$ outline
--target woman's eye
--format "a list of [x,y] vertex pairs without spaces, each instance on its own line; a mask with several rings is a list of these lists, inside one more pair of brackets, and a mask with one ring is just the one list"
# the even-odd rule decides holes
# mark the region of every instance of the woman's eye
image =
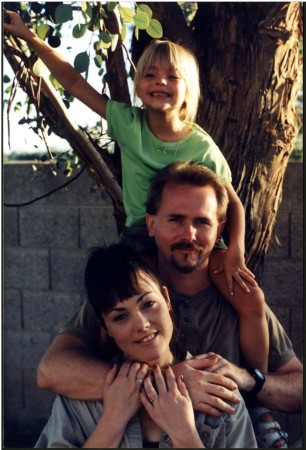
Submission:
[[146,75],[145,73],[145,78],[152,78],[154,75],[151,73],[147,73]]
[[144,303],[143,308],[146,309],[153,307],[153,305],[156,303],[153,301],[148,301]]
[[115,322],[118,322],[123,320],[127,317],[126,316],[125,314],[120,314],[116,316],[113,318],[114,323]]

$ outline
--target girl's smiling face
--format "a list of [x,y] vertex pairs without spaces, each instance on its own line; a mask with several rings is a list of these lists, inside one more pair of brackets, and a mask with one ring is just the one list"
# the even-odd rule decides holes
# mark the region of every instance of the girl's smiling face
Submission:
[[164,111],[165,112],[169,110],[176,110],[179,112],[185,100],[186,94],[186,83],[177,70],[166,62],[155,64],[149,67],[145,72],[139,83],[138,94],[147,110],[148,109]]
[[118,346],[122,351],[126,359],[149,363],[149,365],[157,364],[161,366],[173,363],[173,357],[170,350],[169,345],[173,332],[173,323],[170,314],[170,302],[165,288],[165,295],[162,294],[157,284],[143,273],[139,283],[140,293],[119,302],[106,313],[103,317],[108,334],[113,338]]

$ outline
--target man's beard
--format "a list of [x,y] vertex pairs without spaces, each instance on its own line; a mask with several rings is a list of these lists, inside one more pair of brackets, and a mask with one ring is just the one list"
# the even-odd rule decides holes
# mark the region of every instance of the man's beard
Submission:
[[184,262],[182,263],[176,260],[173,253],[172,253],[171,258],[171,263],[173,267],[175,267],[178,272],[181,273],[187,274],[199,269],[203,261],[202,257],[204,252],[203,246],[199,243],[195,241],[188,242],[184,241],[181,241],[176,243],[172,244],[170,248],[172,252],[177,250],[189,250],[198,252],[196,260],[193,259],[192,262],[189,254],[184,254]]

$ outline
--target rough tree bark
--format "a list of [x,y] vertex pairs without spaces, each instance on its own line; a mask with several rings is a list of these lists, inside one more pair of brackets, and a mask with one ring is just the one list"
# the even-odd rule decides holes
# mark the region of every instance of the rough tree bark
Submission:
[[[199,111],[199,120],[214,138],[226,156],[233,173],[233,183],[245,207],[247,221],[246,234],[246,246],[249,266],[259,274],[272,237],[276,216],[282,195],[282,188],[284,175],[298,130],[298,123],[295,107],[297,93],[300,86],[300,77],[299,46],[301,35],[302,6],[300,2],[234,3],[208,3],[200,3],[195,25],[197,42],[205,42],[205,47],[200,46],[196,49],[200,64],[203,69],[203,102]],[[203,19],[207,25],[203,27]]]

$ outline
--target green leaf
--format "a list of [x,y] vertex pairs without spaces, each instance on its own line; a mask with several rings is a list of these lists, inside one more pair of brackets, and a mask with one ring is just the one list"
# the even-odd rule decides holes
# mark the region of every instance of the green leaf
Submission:
[[87,24],[88,30],[94,32],[99,29],[100,23],[99,17],[96,16],[92,18],[89,24]]
[[20,111],[22,109],[22,105],[21,102],[17,102],[15,105],[14,110],[16,111]]
[[80,38],[84,36],[87,30],[87,25],[85,24],[79,24],[75,25],[72,31],[72,36],[75,38]]
[[115,3],[117,2],[106,2],[106,6],[109,12],[113,11],[115,8],[117,4]]
[[161,23],[159,21],[155,19],[151,19],[148,27],[146,30],[149,35],[154,38],[161,38],[163,34],[163,31]]
[[121,36],[122,41],[125,41],[126,37],[126,23],[123,21],[122,23]]
[[93,14],[92,8],[88,3],[86,7],[84,11],[82,7],[82,14],[86,22],[89,22],[92,18],[92,12]]
[[61,39],[57,36],[53,36],[53,35],[49,37],[48,38],[48,42],[51,47],[55,48],[59,47],[61,43]]
[[138,41],[139,39],[139,28],[136,27],[135,30],[135,36]]
[[149,18],[150,19],[151,19],[153,14],[151,8],[148,6],[144,4],[140,4],[138,5],[137,6],[137,12],[141,12],[140,11],[145,13]]
[[103,63],[103,60],[101,55],[96,55],[94,59],[94,61],[95,65],[99,68],[101,68]]
[[110,47],[112,43],[112,38],[110,34],[106,32],[102,31],[99,35],[100,43],[101,46],[106,49]]
[[77,54],[74,61],[74,66],[76,70],[80,73],[84,72],[87,70],[88,70],[90,60],[88,55],[87,52],[82,52],[78,54]]
[[147,28],[149,26],[150,20],[150,19],[146,13],[140,12],[134,15],[133,19],[136,27],[143,30]]
[[6,83],[10,82],[11,81],[9,77],[10,76],[4,75],[3,78],[3,82]]
[[81,7],[82,11],[86,11],[87,7],[87,2],[81,2]]
[[73,18],[72,11],[72,6],[67,4],[62,4],[58,6],[55,11],[55,17],[56,23],[61,24],[67,22]]
[[50,27],[46,24],[42,24],[38,26],[36,30],[37,34],[40,39],[45,40],[45,39],[48,35],[50,31]]
[[32,2],[31,5],[31,10],[37,14],[39,14],[42,10],[44,6],[43,5],[38,3],[39,2]]
[[134,13],[132,9],[126,7],[122,7],[119,3],[118,7],[121,18],[127,23],[132,23],[133,21],[133,19]]

